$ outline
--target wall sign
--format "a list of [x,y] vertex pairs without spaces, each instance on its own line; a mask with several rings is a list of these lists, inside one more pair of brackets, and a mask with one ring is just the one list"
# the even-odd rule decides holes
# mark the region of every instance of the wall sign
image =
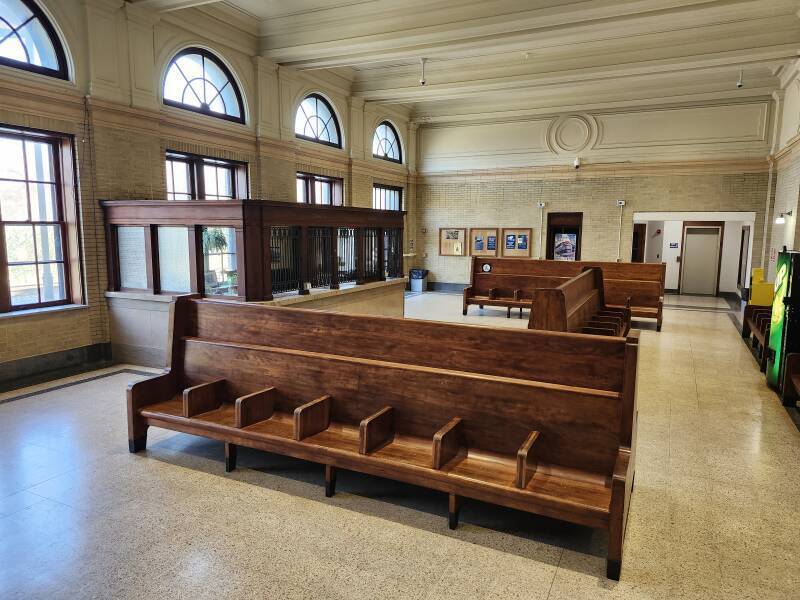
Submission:
[[474,228],[470,230],[470,254],[473,256],[489,256],[493,257],[497,256],[497,241],[498,230],[495,228]]
[[672,249],[676,249],[679,247],[679,243],[675,242],[670,242],[669,244],[669,248]]
[[502,256],[507,257],[529,258],[531,255],[530,241],[532,233],[532,229],[528,228],[506,228],[502,230],[503,248]]
[[442,228],[439,230],[440,236],[440,241],[439,254],[442,256],[466,256],[466,228]]

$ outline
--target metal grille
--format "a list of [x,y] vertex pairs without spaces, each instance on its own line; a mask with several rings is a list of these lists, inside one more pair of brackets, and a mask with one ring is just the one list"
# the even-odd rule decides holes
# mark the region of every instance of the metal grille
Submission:
[[375,228],[366,228],[363,230],[364,250],[364,277],[366,281],[373,281],[381,278],[381,269],[383,265],[379,265],[379,230]]
[[271,227],[270,243],[272,258],[271,270],[272,274],[272,294],[300,290],[300,263],[299,240],[300,236],[299,227]]
[[331,284],[332,273],[331,248],[331,229],[327,227],[310,227],[308,230],[308,273],[310,282],[312,287],[329,287]]
[[387,277],[392,278],[403,277],[402,229],[396,228],[388,228],[384,230],[385,242],[384,249],[385,247],[384,267]]
[[356,282],[357,278],[356,257],[355,234],[354,228],[348,228],[340,227],[338,231],[338,278],[340,283]]

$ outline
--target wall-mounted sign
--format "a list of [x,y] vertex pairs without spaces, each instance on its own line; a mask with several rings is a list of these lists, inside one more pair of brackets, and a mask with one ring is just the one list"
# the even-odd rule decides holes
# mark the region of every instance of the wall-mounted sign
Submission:
[[498,232],[497,228],[474,228],[470,230],[470,254],[474,256],[497,256],[497,245],[496,243]]
[[527,258],[531,256],[530,241],[532,230],[529,228],[507,228],[502,230],[503,236],[503,257],[514,257]]
[[679,243],[677,242],[673,242],[669,243],[669,248],[672,249],[676,249],[679,247]]
[[466,228],[440,228],[440,255],[445,256],[465,256],[466,252]]

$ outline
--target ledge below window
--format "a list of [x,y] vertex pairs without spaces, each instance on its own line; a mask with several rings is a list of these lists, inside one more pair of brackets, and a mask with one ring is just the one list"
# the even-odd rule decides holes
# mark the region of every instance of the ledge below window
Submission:
[[64,304],[66,305],[61,305],[13,311],[9,312],[0,313],[0,320],[11,318],[35,316],[47,315],[55,313],[68,312],[88,309],[88,305]]

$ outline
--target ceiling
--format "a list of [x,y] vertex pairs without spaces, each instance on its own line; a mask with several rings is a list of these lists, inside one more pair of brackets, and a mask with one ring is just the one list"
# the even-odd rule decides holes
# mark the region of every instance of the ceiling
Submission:
[[[506,115],[559,112],[593,107],[609,109],[643,105],[736,100],[767,96],[778,87],[781,70],[800,51],[800,0],[403,0],[137,0],[163,10],[180,10],[191,5],[245,24],[259,36],[261,53],[276,62],[303,70],[330,69],[352,82],[352,94],[370,101],[405,104],[418,121],[485,119],[490,114]],[[426,58],[426,86],[420,86],[420,58]],[[735,87],[741,68],[745,86]]]

